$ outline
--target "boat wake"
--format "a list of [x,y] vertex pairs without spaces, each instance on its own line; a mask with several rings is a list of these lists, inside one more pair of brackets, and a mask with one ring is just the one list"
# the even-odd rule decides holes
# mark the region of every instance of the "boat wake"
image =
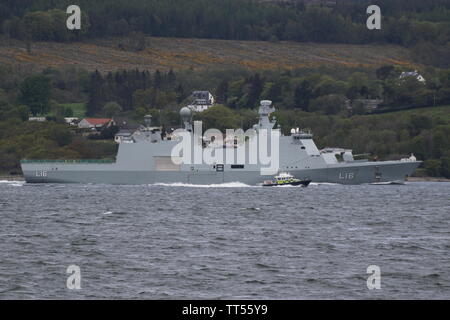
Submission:
[[338,186],[341,184],[335,183],[319,182],[312,182],[308,185],[313,186],[318,186],[322,185],[329,186]]
[[272,187],[276,187],[277,189],[282,188],[305,188],[305,186],[299,185],[276,185],[274,186],[269,186]]
[[177,187],[183,187],[204,188],[234,188],[255,187],[260,187],[258,186],[253,186],[249,185],[239,182],[232,182],[228,183],[216,184],[211,184],[201,185],[197,184],[177,183],[159,183],[149,185],[151,186],[158,186]]
[[24,185],[25,181],[21,181],[5,180],[0,180],[0,184],[4,184],[13,186],[17,186],[19,187]]
[[387,181],[385,182],[379,182],[369,183],[369,185],[403,185],[407,184],[403,181]]

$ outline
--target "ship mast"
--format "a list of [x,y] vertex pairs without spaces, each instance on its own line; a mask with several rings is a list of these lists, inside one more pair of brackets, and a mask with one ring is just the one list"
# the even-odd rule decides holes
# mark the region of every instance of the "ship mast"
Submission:
[[272,121],[268,118],[272,112],[275,112],[275,108],[272,105],[272,101],[268,100],[262,100],[260,103],[259,112],[258,110],[259,118],[259,122],[254,127],[254,129],[273,129],[274,126],[276,122],[276,121],[275,117]]

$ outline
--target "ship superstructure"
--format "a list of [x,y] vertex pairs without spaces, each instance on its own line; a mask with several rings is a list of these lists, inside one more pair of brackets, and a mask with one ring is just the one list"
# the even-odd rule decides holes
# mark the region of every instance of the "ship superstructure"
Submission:
[[[151,117],[146,117],[145,123],[130,137],[120,142],[116,160],[22,160],[21,165],[25,180],[29,183],[85,183],[130,184],[177,183],[202,184],[216,184],[232,182],[240,182],[251,185],[258,185],[271,178],[278,172],[289,172],[295,179],[311,180],[315,182],[325,182],[347,184],[354,184],[396,181],[404,181],[421,163],[413,158],[394,161],[380,161],[354,160],[351,150],[328,148],[320,151],[314,142],[312,133],[294,129],[289,136],[282,135],[279,128],[274,128],[277,120],[269,117],[275,110],[270,100],[263,100],[259,109],[259,122],[252,127],[257,134],[263,131],[275,132],[279,135],[277,149],[277,172],[268,172],[263,170],[265,165],[259,160],[254,162],[248,148],[245,155],[246,161],[240,161],[236,154],[228,157],[232,148],[238,150],[243,143],[248,147],[252,142],[252,136],[243,139],[233,136],[225,136],[222,142],[207,136],[195,136],[192,109],[185,107],[181,109],[180,114],[185,127],[170,134],[162,134],[159,127],[151,127]],[[200,163],[195,161],[181,162],[184,153],[174,157],[173,149],[180,145],[182,135],[191,137],[192,156],[196,151],[217,153],[221,152],[226,156],[223,161]],[[271,144],[267,151],[269,155],[276,150]]]

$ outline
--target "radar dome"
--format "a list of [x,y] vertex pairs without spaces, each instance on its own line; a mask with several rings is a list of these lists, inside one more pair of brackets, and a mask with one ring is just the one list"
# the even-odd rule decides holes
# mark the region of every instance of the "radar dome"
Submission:
[[189,120],[191,118],[192,114],[192,113],[191,109],[187,107],[183,107],[182,109],[181,107],[180,113],[180,117],[185,121]]

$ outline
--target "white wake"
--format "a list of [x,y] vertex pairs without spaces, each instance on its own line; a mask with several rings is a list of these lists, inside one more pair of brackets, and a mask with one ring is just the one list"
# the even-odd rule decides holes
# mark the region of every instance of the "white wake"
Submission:
[[4,184],[14,186],[23,186],[25,182],[26,181],[22,181],[6,180],[0,180],[0,184]]
[[183,187],[204,188],[234,188],[255,187],[259,187],[257,186],[253,186],[249,185],[239,182],[228,182],[230,183],[214,184],[209,184],[205,185],[197,184],[177,183],[159,183],[149,185],[151,186],[158,186],[177,187]]
[[322,185],[329,186],[339,186],[342,184],[335,183],[319,182],[312,182],[308,185],[313,186],[318,186]]

